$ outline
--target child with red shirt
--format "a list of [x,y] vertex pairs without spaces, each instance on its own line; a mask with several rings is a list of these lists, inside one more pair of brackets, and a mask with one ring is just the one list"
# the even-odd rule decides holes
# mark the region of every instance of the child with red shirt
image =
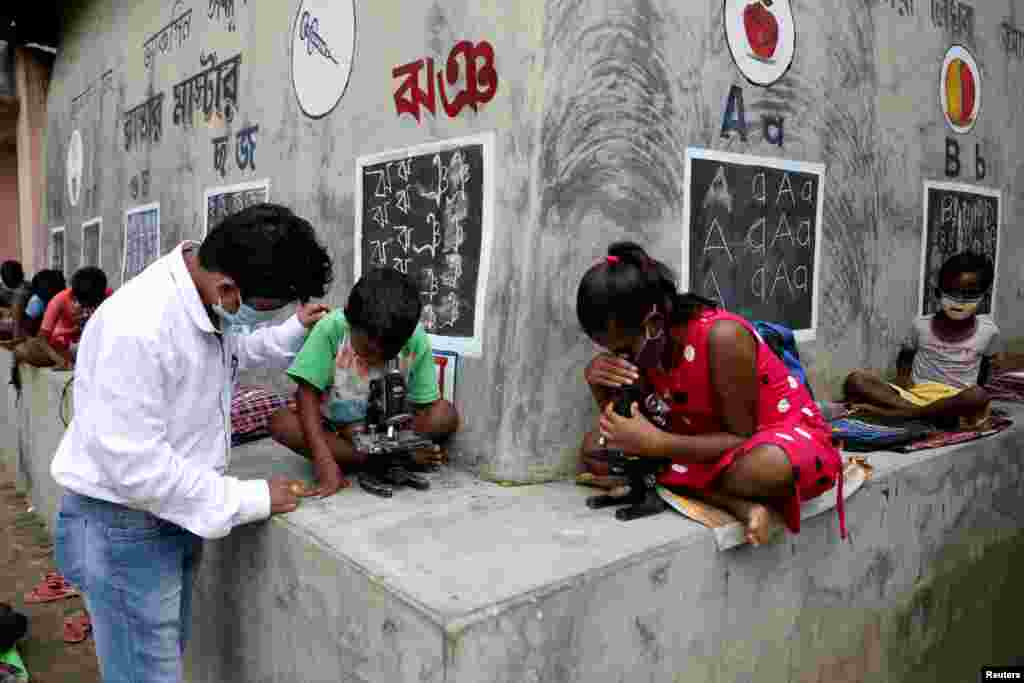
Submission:
[[72,277],[71,286],[54,296],[47,305],[38,336],[30,340],[16,351],[20,361],[43,367],[52,365],[62,369],[69,369],[73,363],[77,345],[86,322],[99,305],[114,292],[108,288],[106,274],[99,268],[90,266],[79,269]]
[[[747,320],[718,308],[712,301],[690,294],[679,294],[672,271],[631,242],[613,243],[606,258],[586,272],[578,291],[577,314],[587,335],[607,351],[594,357],[584,374],[601,411],[598,430],[585,436],[581,454],[586,465],[603,440],[604,445],[640,457],[670,458],[672,463],[659,476],[659,483],[728,510],[747,525],[746,540],[755,545],[767,541],[775,522],[781,518],[792,532],[800,531],[800,504],[841,484],[841,458],[828,426],[806,388],[795,378]],[[662,430],[642,415],[636,402],[629,418],[614,413],[612,401],[617,390],[642,378],[668,410],[666,428]],[[846,536],[840,494],[840,528]]]

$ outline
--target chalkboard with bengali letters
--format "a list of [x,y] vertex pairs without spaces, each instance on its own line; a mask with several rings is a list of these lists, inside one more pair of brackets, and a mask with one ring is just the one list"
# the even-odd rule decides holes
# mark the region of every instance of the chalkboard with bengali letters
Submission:
[[726,309],[753,320],[766,320],[790,326],[802,340],[813,339],[817,323],[818,282],[824,167],[820,164],[770,159],[691,148],[687,150],[687,195],[683,231],[683,288],[720,302]]
[[467,142],[453,141],[362,159],[357,164],[359,209],[357,213],[357,277],[372,267],[394,268],[411,276],[419,287],[423,308],[422,322],[436,346],[471,353],[474,340],[478,351],[483,317],[481,296],[485,264],[482,259],[489,231],[485,217],[488,202],[486,140],[471,139]]
[[[924,234],[922,240],[922,268],[918,310],[923,316],[937,312],[938,302],[934,292],[938,282],[939,269],[948,258],[960,252],[971,251],[985,255],[997,266],[1001,195],[998,190],[945,182],[925,181]],[[992,314],[995,291],[994,286],[978,308],[978,314]]]

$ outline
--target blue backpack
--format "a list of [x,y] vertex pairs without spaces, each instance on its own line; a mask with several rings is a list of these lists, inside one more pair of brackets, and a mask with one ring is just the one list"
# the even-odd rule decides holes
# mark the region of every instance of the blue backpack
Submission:
[[793,331],[789,328],[781,324],[757,320],[752,322],[753,326],[765,342],[783,362],[794,377],[804,384],[814,401],[813,391],[807,379],[806,373],[801,363]]

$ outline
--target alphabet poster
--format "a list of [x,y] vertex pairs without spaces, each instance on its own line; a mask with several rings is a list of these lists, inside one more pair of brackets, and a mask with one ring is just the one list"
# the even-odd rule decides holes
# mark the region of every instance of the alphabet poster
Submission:
[[820,164],[765,158],[689,148],[686,154],[687,197],[684,205],[682,286],[688,290],[718,301],[723,307],[744,317],[781,323],[793,329],[799,341],[813,340],[817,328],[823,200],[824,166]]

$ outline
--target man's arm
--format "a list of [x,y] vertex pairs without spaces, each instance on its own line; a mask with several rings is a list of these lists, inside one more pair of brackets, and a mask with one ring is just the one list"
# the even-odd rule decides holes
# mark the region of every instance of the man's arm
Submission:
[[293,315],[283,322],[277,325],[258,328],[249,334],[233,335],[237,341],[236,351],[239,361],[239,369],[263,368],[281,370],[287,369],[302,346],[306,329],[299,320],[297,315]]
[[[171,408],[178,399],[167,389],[173,382],[160,358],[162,352],[157,342],[133,336],[112,336],[102,340],[102,348],[93,362],[98,369],[80,406],[76,406],[77,417],[91,424],[88,433],[80,432],[99,467],[104,485],[112,489],[132,507],[145,509],[204,538],[222,538],[235,526],[267,518],[272,510],[269,484],[262,480],[240,480],[192,463],[174,450],[167,437]],[[74,473],[63,472],[55,458],[52,474],[59,483]],[[223,449],[224,443],[203,444],[206,448]]]

